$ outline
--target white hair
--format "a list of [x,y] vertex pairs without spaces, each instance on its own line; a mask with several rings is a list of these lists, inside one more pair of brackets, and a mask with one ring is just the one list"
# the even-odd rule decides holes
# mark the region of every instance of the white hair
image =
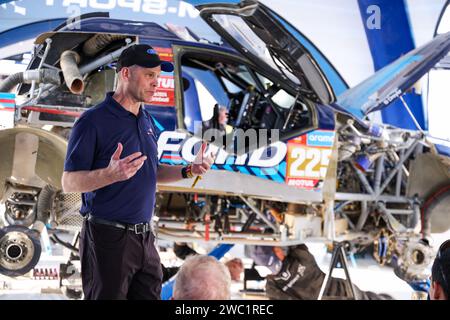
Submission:
[[173,298],[176,300],[226,300],[230,299],[231,276],[227,268],[214,257],[203,255],[195,255],[187,258],[177,274],[173,290]]

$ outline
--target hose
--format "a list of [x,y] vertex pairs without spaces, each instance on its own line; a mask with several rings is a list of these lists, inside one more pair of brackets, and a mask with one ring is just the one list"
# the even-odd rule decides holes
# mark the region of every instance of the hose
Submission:
[[17,84],[22,83],[23,83],[23,72],[18,72],[20,73],[16,73],[9,76],[0,84],[0,92],[8,92],[16,86]]
[[70,91],[75,94],[81,94],[84,89],[84,82],[81,74],[78,68],[78,64],[81,60],[80,56],[77,52],[68,50],[61,53],[60,63],[64,78],[67,86]]
[[87,56],[94,56],[112,42],[117,40],[121,40],[126,38],[127,37],[123,35],[113,34],[96,34],[91,38],[84,43],[83,47],[83,51],[86,55]]
[[55,243],[57,243],[63,246],[68,249],[74,253],[78,255],[79,253],[79,252],[78,248],[77,248],[71,244],[62,240],[55,234],[54,234],[49,238]]
[[9,76],[0,84],[0,92],[8,92],[12,90],[16,85],[23,83],[30,83],[33,81],[40,83],[49,83],[57,85],[61,85],[61,80],[59,75],[59,71],[51,69],[42,69],[40,70],[29,70],[22,72],[16,73]]

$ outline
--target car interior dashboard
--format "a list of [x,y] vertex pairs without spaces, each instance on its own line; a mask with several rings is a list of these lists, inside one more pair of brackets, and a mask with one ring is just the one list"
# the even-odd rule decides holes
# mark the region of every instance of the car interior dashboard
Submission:
[[[228,115],[228,124],[236,129],[279,129],[282,137],[283,133],[305,128],[311,127],[313,123],[312,108],[312,102],[300,94],[290,91],[274,81],[270,80],[270,76],[263,75],[262,72],[254,70],[251,66],[210,55],[201,56],[185,53],[181,61],[183,66],[200,70],[214,75],[218,81],[214,83],[210,81],[202,83],[212,93],[219,89],[225,91],[228,98],[226,106]],[[222,85],[220,89],[212,88],[218,84]]]

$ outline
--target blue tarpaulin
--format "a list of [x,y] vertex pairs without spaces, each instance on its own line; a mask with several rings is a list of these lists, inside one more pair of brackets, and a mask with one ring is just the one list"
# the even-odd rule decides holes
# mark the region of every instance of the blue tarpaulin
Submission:
[[[365,31],[373,60],[375,71],[379,70],[403,55],[415,48],[414,42],[409,21],[406,5],[404,0],[358,0],[361,15]],[[389,106],[381,111],[383,122],[398,127],[408,129],[418,129],[400,100],[397,99]],[[427,129],[421,97],[413,93],[409,93],[405,95],[405,100],[423,130]]]

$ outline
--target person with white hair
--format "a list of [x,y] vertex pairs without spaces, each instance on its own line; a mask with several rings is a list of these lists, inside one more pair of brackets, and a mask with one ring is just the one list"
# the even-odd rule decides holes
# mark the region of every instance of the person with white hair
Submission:
[[231,278],[230,273],[226,266],[213,257],[204,255],[195,255],[187,258],[177,274],[173,290],[173,300],[229,300],[231,295]]

